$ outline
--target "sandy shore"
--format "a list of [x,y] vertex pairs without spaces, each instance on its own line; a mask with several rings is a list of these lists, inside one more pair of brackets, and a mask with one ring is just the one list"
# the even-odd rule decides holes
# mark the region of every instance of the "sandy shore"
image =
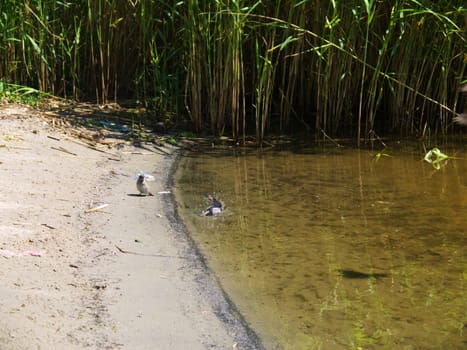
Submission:
[[[175,214],[168,180],[175,156],[128,145],[118,149],[91,149],[62,129],[52,126],[51,116],[45,117],[30,109],[17,106],[0,106],[0,279],[0,349],[259,349],[259,343],[230,305],[211,274],[205,268]],[[134,177],[140,169],[155,176],[155,181],[150,183],[154,197],[137,196]],[[88,210],[101,206],[98,210]]]

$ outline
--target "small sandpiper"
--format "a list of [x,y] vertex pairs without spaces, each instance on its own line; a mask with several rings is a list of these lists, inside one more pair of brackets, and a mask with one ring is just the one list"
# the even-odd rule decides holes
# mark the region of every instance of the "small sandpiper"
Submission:
[[215,198],[211,195],[209,195],[207,199],[211,201],[211,205],[201,213],[201,216],[214,216],[219,214],[225,209],[225,205],[223,201]]
[[138,178],[136,184],[137,189],[140,193],[140,195],[148,196],[152,196],[154,195],[150,192],[149,187],[146,182],[145,174],[140,173],[138,176]]

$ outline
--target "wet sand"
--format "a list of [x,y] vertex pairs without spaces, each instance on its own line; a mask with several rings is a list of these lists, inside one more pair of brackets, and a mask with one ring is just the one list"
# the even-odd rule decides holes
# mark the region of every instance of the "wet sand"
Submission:
[[[165,149],[170,155],[128,145],[120,149],[102,149],[98,151],[85,146],[63,128],[54,127],[51,120],[28,108],[5,105],[0,107],[0,277],[2,281],[0,288],[0,349],[260,349],[259,341],[244,323],[218,285],[215,276],[207,269],[177,216],[171,190],[170,176],[175,160],[175,149]],[[152,174],[156,180],[149,183],[154,196],[143,197],[137,194],[134,177],[139,170]]]

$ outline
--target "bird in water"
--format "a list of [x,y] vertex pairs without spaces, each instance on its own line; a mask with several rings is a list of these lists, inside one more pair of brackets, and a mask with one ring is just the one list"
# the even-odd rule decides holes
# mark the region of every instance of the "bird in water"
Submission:
[[146,176],[144,173],[140,172],[137,179],[136,185],[137,189],[140,193],[140,195],[148,196],[153,196],[153,195],[150,191],[149,187],[146,181]]
[[466,126],[467,124],[467,83],[460,87],[460,91],[463,95],[464,101],[464,109],[463,113],[459,114],[455,117],[453,119],[454,123],[458,123],[457,124]]
[[211,203],[211,205],[201,213],[201,216],[214,216],[219,214],[225,209],[225,205],[223,201],[218,199],[209,194],[208,199]]

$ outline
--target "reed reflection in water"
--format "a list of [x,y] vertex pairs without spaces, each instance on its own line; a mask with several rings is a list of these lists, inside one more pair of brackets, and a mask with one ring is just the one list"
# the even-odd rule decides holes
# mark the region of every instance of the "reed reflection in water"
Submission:
[[[376,152],[352,150],[321,150],[298,153],[288,152],[215,153],[203,152],[191,154],[182,160],[175,178],[176,192],[180,213],[194,239],[224,288],[245,318],[262,338],[267,349],[464,349],[467,345],[467,262],[465,242],[467,198],[467,154],[456,154],[465,160],[452,160],[438,172],[421,160],[423,154],[395,153],[376,162],[372,158]],[[208,218],[198,216],[205,204],[203,197],[214,192],[225,201],[227,208],[221,216]]]

